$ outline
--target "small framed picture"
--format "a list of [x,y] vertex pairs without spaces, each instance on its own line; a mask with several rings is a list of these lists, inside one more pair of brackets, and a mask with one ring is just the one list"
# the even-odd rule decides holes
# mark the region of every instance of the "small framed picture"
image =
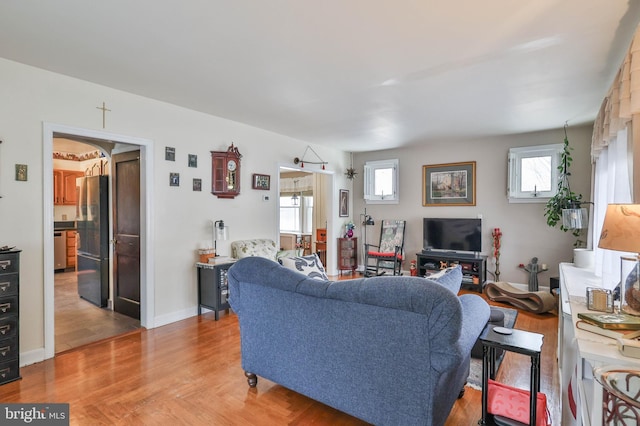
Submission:
[[270,188],[270,175],[258,174],[253,174],[252,177],[252,187],[253,189],[262,190],[269,190]]
[[179,173],[170,173],[170,186],[179,186],[180,182],[180,178]]
[[16,164],[15,167],[15,180],[18,181],[27,181],[28,166],[25,164]]
[[339,192],[339,216],[342,217],[348,217],[349,215],[349,190],[344,189],[340,189]]
[[197,167],[197,155],[192,154],[188,154],[188,167],[198,168]]
[[175,148],[173,147],[165,147],[165,160],[168,161],[175,161]]
[[202,179],[196,178],[194,178],[193,181],[193,191],[201,191],[202,185]]

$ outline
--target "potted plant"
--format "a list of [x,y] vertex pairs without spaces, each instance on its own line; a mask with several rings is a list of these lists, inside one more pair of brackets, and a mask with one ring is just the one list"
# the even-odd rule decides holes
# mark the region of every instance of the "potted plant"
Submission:
[[[576,237],[580,237],[583,229],[578,229],[566,227],[563,223],[563,210],[568,209],[580,209],[582,201],[582,195],[572,191],[569,184],[569,179],[570,173],[569,169],[572,161],[571,152],[572,149],[569,145],[569,141],[567,135],[567,126],[565,123],[565,133],[563,150],[560,157],[560,163],[558,167],[560,174],[557,189],[557,193],[549,199],[546,205],[544,214],[548,225],[554,228],[559,222],[561,230],[565,232],[570,231]],[[581,246],[585,243],[578,239],[574,245],[577,247]]]

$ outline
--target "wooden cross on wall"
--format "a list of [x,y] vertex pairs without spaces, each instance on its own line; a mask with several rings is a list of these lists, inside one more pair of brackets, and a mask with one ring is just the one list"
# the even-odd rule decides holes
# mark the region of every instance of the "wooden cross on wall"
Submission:
[[103,102],[101,107],[96,107],[97,109],[102,110],[103,128],[105,128],[106,114],[106,112],[110,112],[111,110],[106,108],[105,102]]

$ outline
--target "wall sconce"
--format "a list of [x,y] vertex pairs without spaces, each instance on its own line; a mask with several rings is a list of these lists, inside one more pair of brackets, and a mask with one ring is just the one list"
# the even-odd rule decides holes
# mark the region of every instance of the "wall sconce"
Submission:
[[223,220],[218,220],[214,222],[213,231],[214,246],[215,256],[218,257],[219,255],[217,249],[217,241],[226,241],[228,238],[228,226],[225,225]]
[[[329,163],[321,159],[319,155],[309,146],[307,146],[301,158],[297,157],[294,158],[294,164],[301,164],[301,168],[304,168],[304,163],[306,162],[309,164],[321,164],[322,166],[322,170],[325,170],[325,164]],[[307,153],[310,149],[314,155],[317,157],[318,161],[313,161],[305,160],[304,158]]]

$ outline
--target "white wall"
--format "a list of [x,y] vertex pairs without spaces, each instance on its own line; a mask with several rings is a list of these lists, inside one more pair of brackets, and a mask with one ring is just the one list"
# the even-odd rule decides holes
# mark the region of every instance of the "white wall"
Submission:
[[[544,214],[544,204],[510,204],[506,196],[507,176],[507,155],[509,148],[556,143],[563,143],[564,133],[562,128],[556,130],[525,134],[442,142],[402,149],[355,154],[354,161],[356,169],[361,170],[365,161],[398,158],[400,165],[399,183],[400,189],[400,205],[387,205],[363,204],[363,179],[357,176],[354,186],[354,205],[356,214],[363,214],[365,206],[374,220],[385,219],[407,219],[407,233],[405,247],[408,261],[416,258],[415,253],[422,251],[422,217],[477,217],[480,213],[483,218],[483,254],[490,254],[492,250],[491,230],[499,226],[503,233],[500,263],[500,280],[521,283],[528,283],[528,274],[517,267],[520,263],[527,264],[534,256],[539,258],[539,263],[548,263],[550,271],[538,274],[540,285],[548,285],[549,277],[558,275],[558,263],[572,261],[572,249],[575,238],[557,228],[548,228]],[[476,161],[476,206],[447,207],[422,207],[422,166],[426,165],[467,161]],[[574,160],[571,169],[570,183],[572,191],[583,194],[583,200],[589,201],[591,181],[590,148],[592,129],[590,125],[567,129]],[[375,244],[379,239],[379,222],[367,229],[367,241]],[[495,266],[489,262],[488,271],[495,272]],[[403,269],[409,269],[407,262]]]
[[[196,250],[203,242],[210,240],[211,220],[223,219],[230,228],[230,240],[277,237],[276,208],[276,185],[272,185],[269,203],[261,200],[266,191],[251,190],[251,173],[270,174],[274,180],[278,175],[278,164],[291,164],[294,157],[302,155],[308,143],[253,127],[5,60],[0,60],[0,167],[0,245],[14,245],[21,249],[21,299],[20,340],[22,353],[42,348],[44,344],[43,283],[43,165],[43,122],[102,131],[102,112],[95,108],[105,101],[108,109],[105,132],[152,140],[155,175],[153,181],[153,204],[150,208],[153,219],[155,305],[156,325],[195,314],[197,301],[195,268]],[[226,150],[232,141],[243,155],[241,174],[241,195],[233,200],[218,199],[210,193],[211,181],[210,150]],[[349,156],[343,152],[312,146],[327,163],[327,170],[335,172],[333,198],[337,199],[337,188],[351,188],[351,182],[344,177],[344,170],[349,166]],[[14,164],[28,164],[28,182],[14,181]],[[164,161],[165,146],[176,147],[176,162]],[[180,187],[169,187],[170,172],[180,172]],[[187,154],[198,154],[198,168],[187,168]],[[192,178],[202,178],[202,192],[192,192]],[[343,224],[335,211],[331,220]],[[335,259],[331,259],[334,267],[329,264],[329,271],[335,271]]]

